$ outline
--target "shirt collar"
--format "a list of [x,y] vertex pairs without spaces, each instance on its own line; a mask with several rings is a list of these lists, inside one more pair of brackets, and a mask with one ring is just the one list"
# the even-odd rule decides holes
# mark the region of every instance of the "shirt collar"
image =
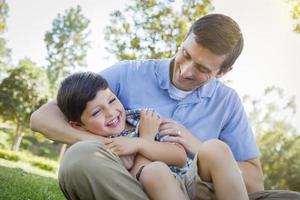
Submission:
[[205,85],[202,86],[197,89],[198,97],[204,97],[208,98],[212,97],[212,96],[216,89],[218,84],[218,80],[216,78],[212,78],[212,79],[208,81]]
[[[172,61],[173,63],[174,58],[170,58],[172,59],[166,59],[160,60],[159,64],[157,66],[155,71],[158,82],[160,88],[164,90],[169,90],[170,84],[170,65]],[[209,82],[195,90],[194,94],[195,93],[197,94],[198,98],[208,97],[209,98],[212,96],[217,87],[218,80],[216,78],[212,78]]]

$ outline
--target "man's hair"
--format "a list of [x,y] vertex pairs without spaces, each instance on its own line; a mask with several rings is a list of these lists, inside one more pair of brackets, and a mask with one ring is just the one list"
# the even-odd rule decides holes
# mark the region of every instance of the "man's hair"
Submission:
[[194,22],[189,31],[187,35],[188,37],[192,32],[195,36],[195,39],[198,45],[208,49],[213,53],[217,55],[226,55],[226,58],[222,64],[220,72],[227,68],[231,67],[242,51],[244,43],[243,36],[240,29],[239,25],[231,18],[227,16],[220,14],[211,14],[200,18]]
[[108,84],[106,80],[98,74],[91,72],[82,72],[78,73],[75,73],[65,78],[61,83],[57,96],[57,102],[58,106],[63,113],[69,121],[72,121],[81,123],[81,116],[88,102],[94,99],[96,95],[99,90],[104,90],[108,88]]

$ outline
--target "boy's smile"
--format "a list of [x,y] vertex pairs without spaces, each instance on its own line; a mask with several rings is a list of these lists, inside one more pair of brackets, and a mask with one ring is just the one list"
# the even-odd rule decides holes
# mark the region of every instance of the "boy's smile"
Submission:
[[112,93],[110,89],[104,90],[99,90],[95,98],[87,103],[86,107],[82,114],[81,119],[82,123],[80,127],[95,134],[103,136],[113,136],[117,135],[122,132],[125,128],[126,118],[125,110],[123,106],[117,97]]

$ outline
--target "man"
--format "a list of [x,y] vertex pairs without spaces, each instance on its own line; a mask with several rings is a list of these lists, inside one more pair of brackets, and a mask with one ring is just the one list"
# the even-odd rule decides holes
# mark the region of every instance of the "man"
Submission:
[[[263,192],[263,177],[260,162],[258,158],[259,152],[240,99],[234,90],[222,84],[218,79],[230,71],[235,61],[241,53],[243,46],[243,37],[238,24],[229,17],[219,14],[212,14],[199,19],[193,24],[181,46],[174,58],[165,60],[130,61],[122,62],[109,68],[101,73],[108,81],[111,88],[121,101],[126,109],[133,109],[143,107],[153,108],[164,118],[170,118],[174,120],[163,120],[159,130],[161,135],[171,135],[165,140],[180,143],[191,157],[197,155],[201,157],[202,142],[211,139],[219,139],[224,147],[224,155],[233,155],[237,162],[242,174],[246,187],[251,199],[300,199],[300,195],[297,193],[276,191],[272,192]],[[121,160],[112,155],[102,143],[97,141],[85,141],[76,144],[70,148],[62,162],[59,176],[60,185],[66,196],[71,199],[127,199],[147,199],[138,182],[127,174],[121,167]],[[95,136],[75,130],[68,126],[56,104],[52,102],[43,106],[32,115],[31,122],[32,129],[40,132],[51,139],[68,143],[73,143],[84,140],[94,140]],[[191,199],[207,199],[214,198],[213,190],[201,175],[206,163],[198,161],[194,169],[197,173],[192,179],[184,177],[181,183]],[[200,158],[205,160],[209,162],[209,158]],[[123,161],[129,158],[123,157]]]

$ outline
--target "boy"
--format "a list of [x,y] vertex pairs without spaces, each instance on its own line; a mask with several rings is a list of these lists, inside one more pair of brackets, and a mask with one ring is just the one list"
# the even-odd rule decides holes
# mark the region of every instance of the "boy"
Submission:
[[[137,133],[130,124],[126,123],[125,110],[121,103],[108,87],[107,82],[99,75],[92,73],[78,73],[68,77],[63,81],[57,97],[57,104],[67,118],[72,127],[81,130],[85,130],[101,136],[108,137],[104,142],[111,151],[118,155],[128,155],[135,154],[137,155],[133,166],[129,165],[124,165],[142,184],[144,189],[151,199],[188,199],[188,195],[185,191],[183,192],[170,171],[164,163],[181,167],[185,164],[186,158],[186,154],[182,147],[171,143],[155,143],[155,147],[148,141],[153,141],[160,125],[160,119],[157,113],[147,110],[142,110],[140,114],[141,118],[138,128],[139,138],[117,137],[120,136],[136,136]],[[247,199],[247,193],[243,182],[237,170],[231,168],[232,179],[226,181],[227,184],[240,185],[231,191],[232,195],[229,199]],[[224,177],[217,168],[209,178],[213,181],[215,175]],[[214,187],[217,193],[222,190],[222,185],[218,185]],[[228,167],[234,161],[230,160]],[[163,161],[161,162],[150,162],[152,161]],[[222,168],[226,168],[227,166],[222,166]],[[204,176],[210,176],[205,173]],[[177,168],[171,168],[176,170]]]
[[[138,154],[133,165],[127,163],[126,168],[130,171],[132,175],[137,176],[142,184],[146,192],[151,199],[172,199],[177,198],[182,199],[186,198],[168,167],[164,163],[169,165],[184,166],[186,159],[186,154],[183,148],[179,145],[168,143],[158,144],[156,149],[157,153],[151,148],[146,140],[153,140],[158,130],[160,120],[157,113],[145,110],[141,111],[141,119],[138,131],[140,138],[137,137],[137,132],[133,126],[126,122],[126,116],[124,108],[116,96],[111,92],[105,79],[95,73],[86,73],[77,73],[66,78],[62,83],[57,96],[57,101],[58,105],[63,112],[72,127],[81,130],[86,130],[94,134],[100,135],[109,138],[114,138],[120,136],[128,136],[136,138],[122,138],[123,140],[114,141],[111,139],[107,139],[106,144],[111,151],[119,155],[123,155]],[[153,187],[152,182],[147,180],[148,174],[152,174],[155,169],[155,174],[162,178],[155,182],[155,187]],[[121,151],[118,146],[122,141],[131,143],[131,149]],[[151,162],[143,157],[151,158],[151,160],[159,160],[165,162]],[[143,176],[140,176],[139,169],[146,165],[143,171]],[[160,188],[157,192],[157,187]]]

